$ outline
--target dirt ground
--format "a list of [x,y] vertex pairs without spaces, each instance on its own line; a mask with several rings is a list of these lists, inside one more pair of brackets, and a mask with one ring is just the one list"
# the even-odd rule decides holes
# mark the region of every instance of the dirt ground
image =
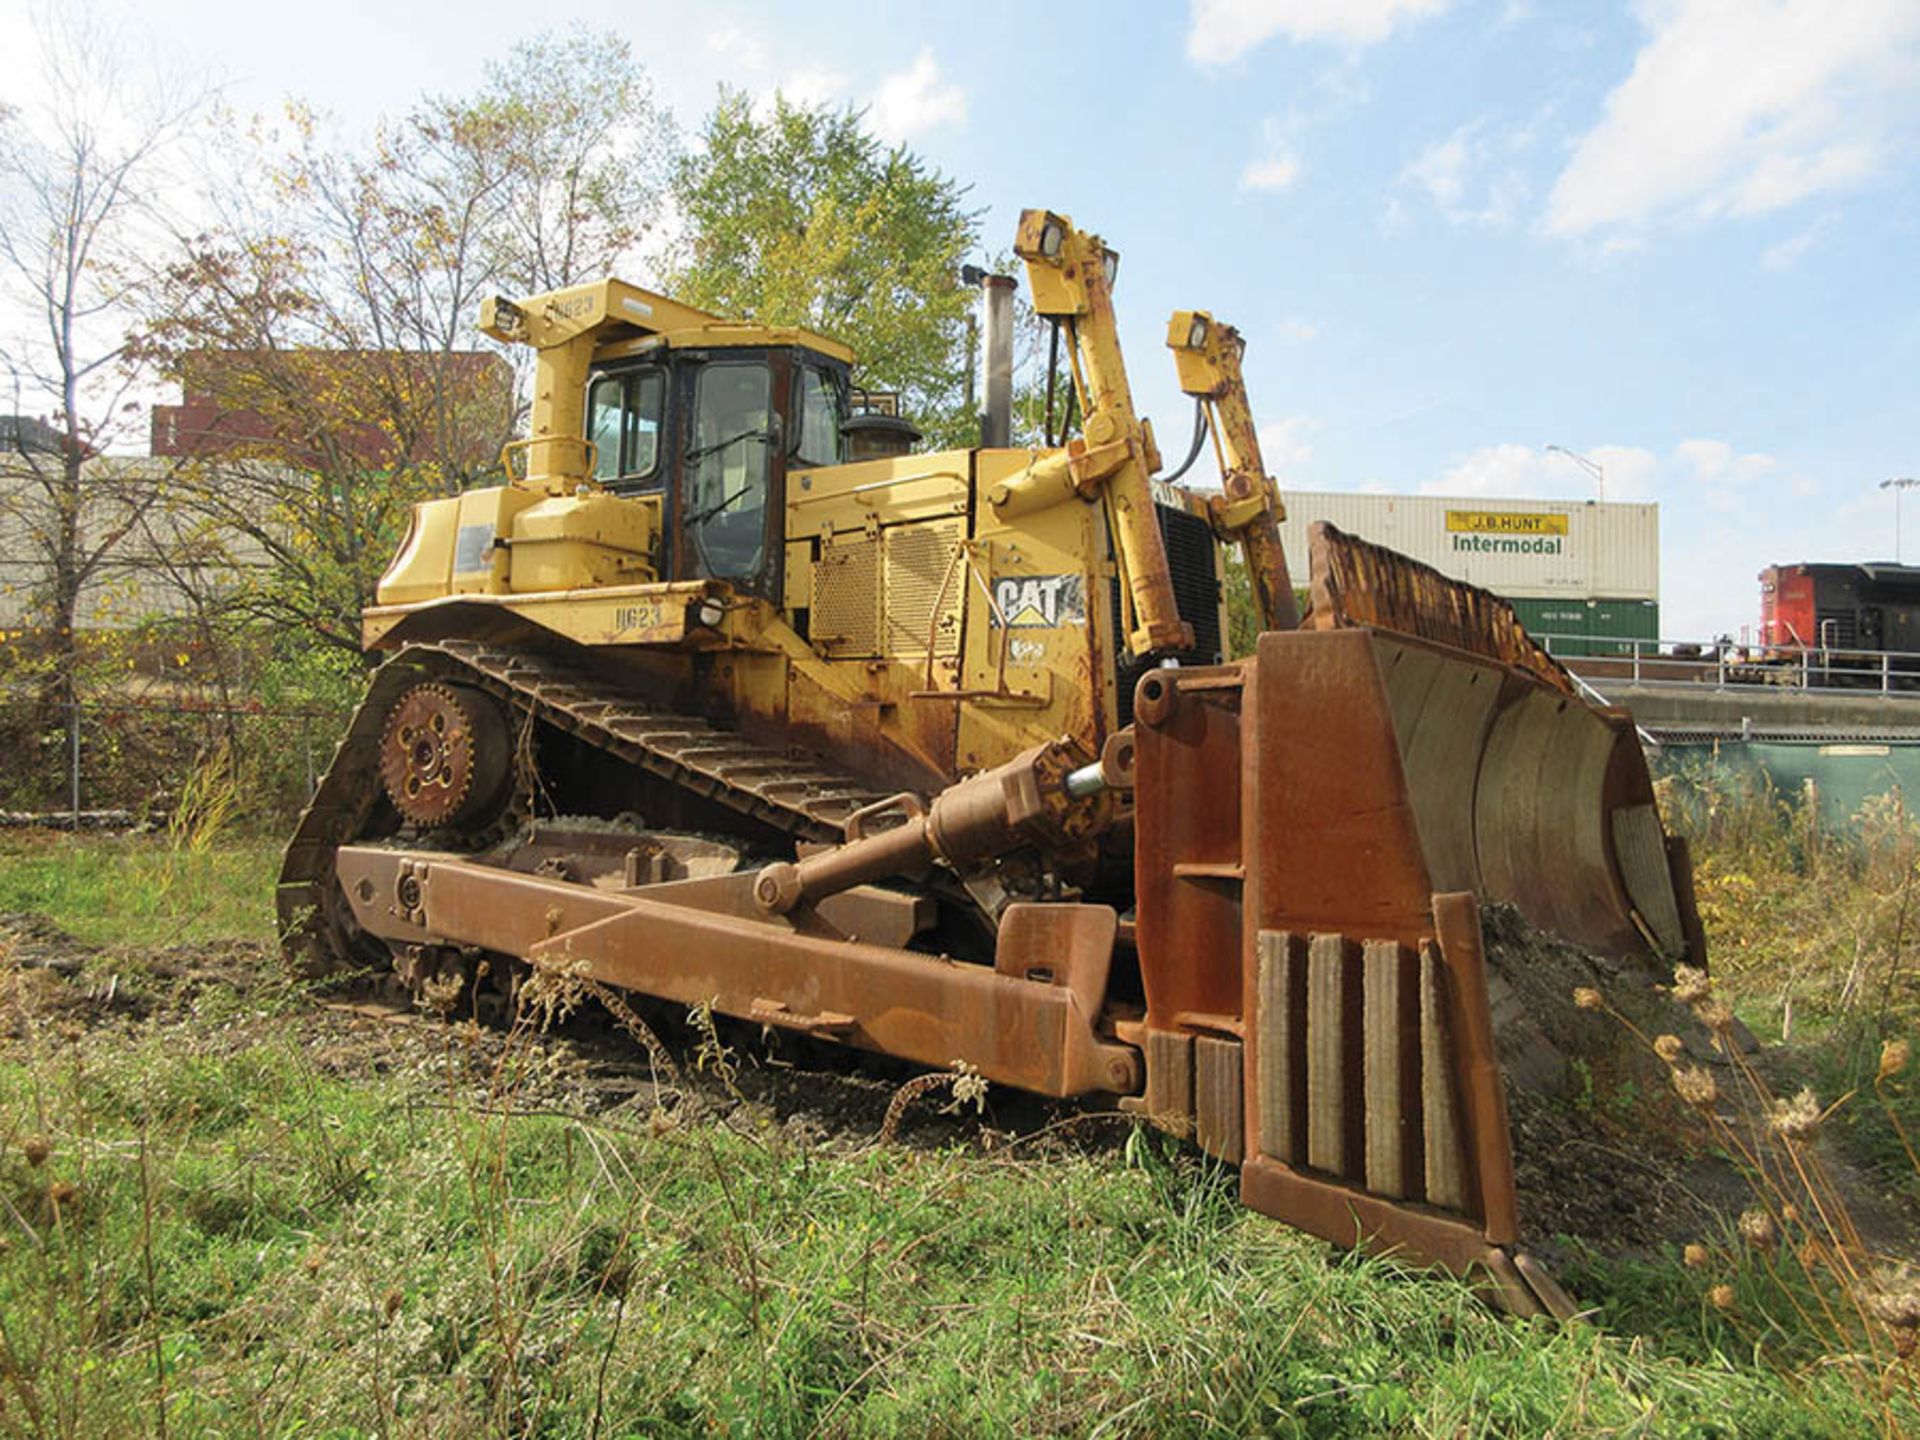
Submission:
[[[593,1000],[544,1033],[425,1016],[393,999],[298,989],[266,945],[246,941],[104,951],[80,942],[39,916],[0,914],[0,1055],[46,1039],[69,1043],[152,1027],[181,1033],[182,1043],[215,1054],[293,1035],[322,1069],[345,1078],[410,1071],[455,1074],[477,1102],[491,1103],[510,1046],[521,1056],[511,1103],[647,1121],[692,1107],[705,1116],[783,1128],[790,1136],[830,1149],[865,1146],[881,1134],[889,1106],[915,1067],[721,1021],[722,1065],[702,1061],[703,1032],[675,1007],[636,1003],[679,1074],[669,1074]],[[1493,908],[1486,923],[1497,1038],[1506,1072],[1521,1211],[1530,1249],[1551,1262],[1569,1236],[1606,1255],[1646,1256],[1721,1232],[1753,1195],[1739,1173],[1707,1146],[1704,1125],[1674,1094],[1664,1065],[1615,1015],[1576,1006],[1574,988],[1590,985],[1647,1036],[1677,1034],[1693,1060],[1725,1077],[1731,1068],[1703,1026],[1644,970],[1589,955],[1528,931],[1513,913]],[[995,1086],[982,1112],[952,1110],[939,1092],[903,1113],[897,1142],[925,1146],[1118,1147],[1133,1124],[1105,1106],[1052,1102]],[[1831,1163],[1872,1244],[1911,1254],[1914,1228],[1904,1209],[1836,1154]],[[1762,1072],[1787,1062],[1764,1053],[1755,1059]]]
[[[866,1144],[879,1134],[898,1088],[922,1071],[911,1065],[721,1018],[716,1035],[726,1050],[724,1070],[699,1056],[705,1036],[680,1008],[627,996],[628,1002],[661,1042],[678,1072],[670,1075],[590,997],[572,1015],[543,1031],[426,1015],[390,994],[302,987],[287,979],[269,945],[248,941],[103,950],[78,940],[38,915],[0,913],[0,1054],[17,1053],[30,1034],[71,1042],[150,1027],[182,1032],[182,1043],[210,1053],[235,1050],[292,1033],[320,1068],[343,1079],[433,1067],[438,1074],[452,1055],[478,1100],[497,1085],[502,1057],[522,1046],[535,1059],[515,1075],[515,1102],[602,1115],[625,1112],[641,1117],[691,1104],[708,1116],[742,1112],[832,1145]],[[1118,1116],[995,1087],[981,1112],[947,1113],[940,1094],[906,1112],[897,1129],[900,1142],[920,1145],[983,1144],[1060,1128],[1080,1143],[1118,1140],[1132,1123]],[[218,994],[235,1017],[204,1024],[202,999]]]
[[[1654,963],[1595,956],[1532,930],[1509,908],[1490,905],[1483,913],[1496,1039],[1508,1083],[1510,1119],[1523,1223],[1544,1256],[1559,1248],[1546,1237],[1575,1236],[1608,1255],[1651,1255],[1664,1246],[1713,1239],[1755,1198],[1748,1180],[1719,1152],[1704,1120],[1675,1094],[1668,1065],[1650,1048],[1655,1037],[1671,1034],[1684,1045],[1683,1063],[1705,1068],[1724,1097],[1740,1090],[1730,1057],[1688,1007],[1673,998]],[[1914,1239],[1913,1218],[1901,1204],[1828,1144],[1824,1157],[1868,1241],[1885,1251],[1911,1253]],[[1763,1048],[1737,1020],[1727,1037],[1776,1093],[1791,1094],[1798,1084],[1794,1056]],[[1599,991],[1606,1008],[1585,1009],[1573,999],[1580,987]]]

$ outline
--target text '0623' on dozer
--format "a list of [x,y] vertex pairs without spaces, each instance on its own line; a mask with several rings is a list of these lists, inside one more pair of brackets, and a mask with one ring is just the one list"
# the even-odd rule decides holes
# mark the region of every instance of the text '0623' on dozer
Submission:
[[[1026,211],[1016,240],[1036,308],[1064,337],[1079,432],[1061,446],[1010,447],[1005,402],[1012,281],[989,277],[982,447],[911,454],[899,418],[850,412],[850,350],[814,332],[732,322],[614,280],[482,308],[481,329],[537,352],[530,437],[509,447],[510,484],[422,504],[364,622],[366,644],[387,654],[286,854],[278,902],[289,949],[310,969],[391,964],[409,984],[505,986],[543,965],[661,998],[1058,1096],[1109,1095],[1238,1169],[1245,1204],[1332,1241],[1383,1249],[1472,1276],[1511,1309],[1565,1311],[1567,1297],[1521,1250],[1505,1093],[1493,1032],[1479,908],[1495,901],[1592,952],[1702,959],[1684,852],[1664,832],[1630,718],[1589,704],[1500,602],[1393,553],[1316,526],[1310,605],[1301,619],[1240,377],[1240,338],[1202,311],[1174,315],[1168,345],[1215,438],[1223,486],[1206,497],[1161,483],[1152,429],[1135,413],[1113,318],[1114,253],[1061,215]],[[1221,574],[1244,563],[1263,632],[1250,656],[1224,658]]]

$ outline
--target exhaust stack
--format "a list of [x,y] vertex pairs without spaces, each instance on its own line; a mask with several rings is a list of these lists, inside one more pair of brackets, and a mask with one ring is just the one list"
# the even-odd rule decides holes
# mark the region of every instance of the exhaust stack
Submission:
[[982,316],[980,444],[984,448],[1006,448],[1011,442],[1013,315],[1014,279],[1010,276],[987,274],[981,277],[981,312]]

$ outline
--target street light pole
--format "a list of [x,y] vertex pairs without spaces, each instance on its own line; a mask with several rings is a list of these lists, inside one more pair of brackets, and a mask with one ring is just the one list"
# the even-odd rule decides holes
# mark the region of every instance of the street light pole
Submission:
[[1604,468],[1589,458],[1556,444],[1550,444],[1543,447],[1544,453],[1555,453],[1560,454],[1580,467],[1592,477],[1596,485],[1596,499],[1603,503],[1605,499],[1604,484]]
[[1920,485],[1920,478],[1908,477],[1897,477],[1884,480],[1880,483],[1881,490],[1892,490],[1895,496],[1896,506],[1896,564],[1903,563],[1902,535],[1901,530],[1901,500],[1903,492]]

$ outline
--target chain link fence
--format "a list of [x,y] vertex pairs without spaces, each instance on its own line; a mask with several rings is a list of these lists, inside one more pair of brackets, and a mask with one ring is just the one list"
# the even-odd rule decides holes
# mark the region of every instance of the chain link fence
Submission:
[[207,778],[231,788],[239,821],[265,829],[283,826],[311,796],[351,712],[332,708],[279,708],[223,701],[192,693],[171,695],[101,694],[67,703],[25,690],[0,690],[0,824],[85,827],[165,823],[188,796],[205,791]]

